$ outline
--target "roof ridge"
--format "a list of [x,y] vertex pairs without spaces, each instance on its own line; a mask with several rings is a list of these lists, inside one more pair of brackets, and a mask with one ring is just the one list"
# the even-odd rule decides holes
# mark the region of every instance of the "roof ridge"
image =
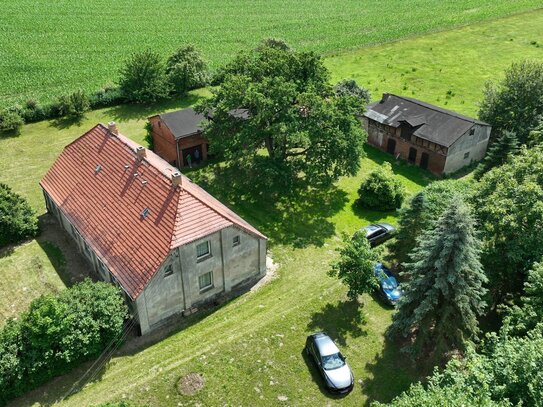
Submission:
[[462,120],[476,124],[482,124],[490,126],[488,123],[479,120],[468,116],[463,115],[454,111],[437,106],[417,99],[395,94],[389,94],[392,96],[409,101],[410,102],[437,112],[444,113]]

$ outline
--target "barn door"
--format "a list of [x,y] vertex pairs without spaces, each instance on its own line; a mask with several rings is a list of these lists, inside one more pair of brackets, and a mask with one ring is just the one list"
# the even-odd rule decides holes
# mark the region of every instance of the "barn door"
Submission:
[[409,162],[414,163],[416,162],[417,152],[416,148],[410,147],[409,151],[408,160]]
[[421,156],[420,165],[421,168],[426,169],[428,168],[429,158],[429,157],[428,153],[424,152],[423,152]]
[[393,155],[395,154],[396,140],[389,138],[387,144],[387,152]]

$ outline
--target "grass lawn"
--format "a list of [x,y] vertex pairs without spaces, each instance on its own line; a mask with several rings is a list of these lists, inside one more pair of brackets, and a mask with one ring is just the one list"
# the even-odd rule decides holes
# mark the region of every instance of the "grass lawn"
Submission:
[[194,43],[215,68],[240,50],[253,47],[262,39],[268,37],[282,37],[297,48],[323,53],[397,40],[405,37],[483,21],[541,7],[540,0],[493,1],[481,0],[458,0],[451,2],[436,0],[388,0],[385,7],[381,2],[352,0],[306,0],[296,1],[268,0],[264,1],[234,0],[183,1],[175,0],[56,0],[18,0],[2,2],[0,46],[0,108],[34,98],[43,103],[78,88],[93,91],[117,79],[119,67],[130,53],[150,47],[166,56],[182,44]]
[[503,72],[512,62],[524,59],[533,59],[543,61],[543,10],[479,24],[475,24],[458,29],[412,38],[375,47],[371,47],[332,56],[326,59],[326,66],[330,69],[334,82],[343,78],[351,77],[370,90],[374,99],[379,99],[384,91],[415,98],[476,117],[478,109],[477,105],[481,100],[485,81],[502,79]]
[[[362,308],[358,308],[346,299],[344,286],[326,274],[341,232],[351,233],[364,224],[381,220],[396,222],[395,214],[361,211],[353,205],[360,182],[374,166],[391,157],[368,147],[359,176],[342,179],[330,193],[302,193],[298,196],[283,196],[257,177],[252,194],[245,193],[243,181],[252,178],[226,171],[216,164],[192,171],[189,175],[269,236],[273,258],[280,266],[276,279],[256,292],[244,295],[212,313],[197,316],[198,322],[158,343],[143,350],[127,352],[113,359],[97,381],[65,401],[65,405],[86,405],[125,397],[154,406],[184,404],[220,405],[226,402],[242,405],[277,404],[279,395],[288,397],[287,405],[336,404],[361,405],[370,400],[389,400],[423,374],[425,369],[411,366],[398,354],[394,344],[385,343],[383,333],[390,322],[392,311],[365,295]],[[504,67],[521,57],[541,58],[542,49],[530,44],[543,21],[543,13],[539,11],[477,26],[370,48],[332,57],[326,61],[335,79],[352,75],[364,83],[378,84],[374,94],[386,90],[402,93],[392,81],[416,90],[415,97],[432,102],[454,87],[455,96],[437,102],[472,115],[482,82],[477,73],[480,68],[490,77],[499,77]],[[188,99],[147,108],[123,106],[91,112],[79,123],[51,121],[24,126],[21,136],[0,139],[0,152],[9,159],[0,160],[0,180],[28,198],[40,214],[45,210],[38,182],[65,145],[98,122],[117,121],[122,132],[139,142],[143,140],[145,118],[154,113],[190,105],[206,92],[202,90],[191,94]],[[314,370],[309,368],[301,353],[306,334],[323,329],[330,332],[348,356],[356,377],[363,380],[346,399],[340,401],[330,397],[318,387]],[[4,280],[29,279],[16,283],[30,288],[32,281],[39,281],[39,273],[31,267],[28,273],[21,273],[35,253],[45,267],[60,268],[43,249],[43,239],[39,246],[34,242],[18,247],[9,255],[0,257],[0,268]],[[59,400],[84,371],[80,369],[16,401],[12,405],[47,404]],[[190,372],[201,372],[207,381],[204,390],[191,398],[179,396],[174,389],[179,377]],[[424,172],[408,165],[395,165],[394,169],[411,194],[432,180]],[[416,76],[426,65],[420,62],[430,47],[450,56],[443,60],[442,77]],[[484,48],[498,47],[489,63],[477,57],[462,59],[461,54]],[[384,55],[403,54],[402,62],[387,70]],[[1,286],[2,292],[12,296],[11,287]],[[391,83],[380,82],[385,72]],[[497,26],[506,34],[496,37]]]

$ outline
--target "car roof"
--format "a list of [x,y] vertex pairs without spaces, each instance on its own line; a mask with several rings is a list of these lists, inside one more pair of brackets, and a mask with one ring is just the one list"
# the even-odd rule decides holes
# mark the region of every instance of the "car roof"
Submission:
[[313,335],[316,346],[321,356],[325,356],[334,354],[339,353],[339,349],[330,337],[326,334],[321,332],[317,334]]

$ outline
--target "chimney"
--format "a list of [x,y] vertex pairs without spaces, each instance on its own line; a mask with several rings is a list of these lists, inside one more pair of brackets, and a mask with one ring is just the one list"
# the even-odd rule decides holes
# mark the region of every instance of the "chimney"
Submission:
[[180,172],[178,171],[172,173],[172,185],[174,189],[178,187],[177,186],[181,185],[182,180],[182,176]]
[[114,135],[118,135],[118,129],[116,123],[113,121],[112,121],[108,123],[108,129],[110,133]]
[[387,102],[385,101],[389,98],[390,94],[388,93],[383,93],[382,99],[381,99],[379,103],[382,103],[380,104]]
[[146,149],[142,146],[140,146],[136,148],[136,151],[137,159],[141,161],[145,156],[146,158]]

